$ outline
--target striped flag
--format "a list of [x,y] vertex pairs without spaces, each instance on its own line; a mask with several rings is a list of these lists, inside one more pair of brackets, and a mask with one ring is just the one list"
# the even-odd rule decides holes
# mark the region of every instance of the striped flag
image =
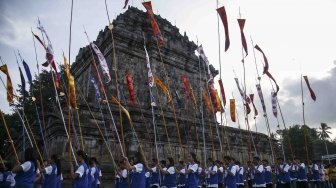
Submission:
[[108,66],[106,60],[104,56],[99,49],[94,43],[91,43],[91,46],[94,51],[96,54],[99,60],[101,69],[102,69],[105,79],[105,82],[108,83],[112,80],[111,79]]

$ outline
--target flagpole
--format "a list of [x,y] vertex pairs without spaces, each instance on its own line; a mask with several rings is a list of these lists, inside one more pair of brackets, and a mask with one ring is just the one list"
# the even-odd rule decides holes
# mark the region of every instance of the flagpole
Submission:
[[[265,106],[265,110],[263,106],[263,114],[266,126],[269,136],[269,141],[271,152],[272,159],[272,163],[275,163],[274,153],[274,147],[271,136],[271,132],[270,128],[269,121],[266,109],[266,107]],[[255,48],[253,47],[254,61],[255,66],[257,74],[258,84],[260,88],[260,91],[262,91],[261,89],[261,81],[260,83],[261,78],[259,74],[255,52]],[[257,91],[262,104],[262,106],[264,102],[261,100],[261,96],[263,100],[263,97],[262,92],[259,95],[258,87],[257,85]],[[252,45],[253,46],[254,46],[254,44],[251,35],[250,37]]]
[[[0,111],[1,118],[3,122],[3,126],[4,125],[8,138],[13,150],[15,157],[17,163],[20,163],[20,161],[15,147],[12,139],[6,122],[3,114],[1,110]],[[1,160],[4,166],[5,168],[5,166],[2,160]]]
[[[93,59],[93,61],[92,63],[97,75],[98,80],[102,87],[101,88],[104,96],[107,101],[109,101],[108,100],[105,89],[100,76],[98,71],[94,57],[91,46],[91,42],[90,41],[87,33],[84,27],[85,34],[87,38],[89,45],[89,47],[92,59]],[[107,102],[108,110],[111,117],[112,123],[113,123],[116,134],[120,147],[122,155],[123,156],[125,156],[124,149],[121,142],[117,128],[112,113],[109,102]]]
[[303,91],[302,76],[302,72],[300,77],[301,81],[301,93],[302,109],[302,114],[303,122],[303,126],[307,126],[307,127],[303,127],[304,129],[304,137],[305,145],[305,149],[307,164],[309,163],[309,155],[308,150],[307,135],[307,131],[308,126],[306,125],[305,116],[305,112],[303,95]]
[[[42,140],[44,144],[45,153],[47,157],[48,158],[49,158],[49,154],[47,144],[45,140],[45,138],[46,138],[44,133],[43,132],[42,126],[41,124],[40,117],[37,106],[35,98],[33,93],[31,91],[32,98],[34,99],[32,99],[34,104],[37,117],[38,122],[40,129]],[[18,54],[20,58],[22,63],[23,63],[23,60],[18,50]]]
[[[46,127],[45,122],[44,111],[44,107],[42,97],[41,80],[41,78],[39,78],[39,87],[40,99],[41,107],[42,117],[44,132],[45,138],[46,136]],[[32,35],[34,47],[35,53],[36,65],[39,77],[40,77],[39,67],[39,63],[38,61],[36,47],[34,37],[32,30],[32,27],[31,29]],[[49,156],[49,149],[48,152],[47,156]],[[46,137],[45,139],[47,139]],[[47,145],[47,142],[46,143]]]

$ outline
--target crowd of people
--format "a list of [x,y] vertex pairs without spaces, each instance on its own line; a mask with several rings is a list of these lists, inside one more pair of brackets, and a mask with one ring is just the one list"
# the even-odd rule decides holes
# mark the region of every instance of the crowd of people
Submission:
[[[205,164],[201,164],[197,159],[196,154],[189,153],[186,161],[179,160],[176,164],[172,157],[159,161],[154,158],[148,163],[141,152],[137,152],[134,157],[129,159],[124,157],[115,165],[115,183],[114,187],[119,188],[185,188],[211,187],[214,188],[241,188],[245,187],[252,188],[271,188],[275,187],[284,188],[336,188],[336,165],[332,163],[325,166],[318,160],[312,161],[307,165],[303,160],[295,159],[289,159],[285,161],[281,157],[276,160],[273,165],[270,165],[268,160],[254,157],[252,161],[247,161],[246,165],[242,165],[239,161],[229,156],[225,156],[222,161],[208,158]],[[1,168],[0,175],[0,187],[33,188],[33,187],[52,188],[61,188],[63,178],[61,164],[57,155],[52,155],[49,160],[42,165],[34,158],[34,150],[31,148],[26,150],[23,162],[14,167],[8,162],[4,163]],[[77,188],[95,188],[100,187],[102,174],[96,158],[89,158],[83,150],[76,151],[78,164],[77,166],[70,165],[70,177],[72,180],[72,187]]]

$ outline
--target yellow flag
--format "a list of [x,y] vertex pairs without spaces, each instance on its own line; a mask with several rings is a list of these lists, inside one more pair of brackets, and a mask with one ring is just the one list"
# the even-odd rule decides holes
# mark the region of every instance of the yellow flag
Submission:
[[203,97],[207,106],[210,111],[211,111],[212,107],[211,109],[211,103],[210,98],[207,92],[208,91],[203,90]]
[[131,125],[132,123],[132,121],[129,113],[126,108],[123,107],[117,99],[113,96],[112,97],[112,102],[118,105],[119,105],[122,110],[126,115],[130,123]]
[[156,85],[160,87],[164,93],[168,95],[168,103],[172,101],[172,98],[170,94],[168,89],[163,83],[156,75],[154,78]]
[[64,62],[65,70],[65,72],[68,80],[68,84],[70,95],[71,100],[70,98],[70,100],[72,107],[76,109],[77,108],[76,97],[75,91],[74,78],[71,74],[70,72],[69,63],[68,65],[67,60],[63,53]]
[[221,102],[217,89],[215,90],[216,96],[216,103],[217,107],[216,105],[216,111],[218,112],[222,112],[223,108],[222,107]]
[[7,100],[9,103],[13,102],[13,98],[14,96],[13,92],[13,88],[10,76],[9,75],[8,69],[6,64],[5,64],[1,66],[0,69],[5,75],[6,73],[7,79],[7,84],[6,82],[7,86],[6,86],[7,88]]
[[230,112],[231,120],[234,122],[236,122],[236,110],[235,103],[235,99],[230,99]]
[[197,105],[196,100],[196,99],[193,88],[192,88],[191,84],[189,84],[191,96],[194,104],[195,109]]

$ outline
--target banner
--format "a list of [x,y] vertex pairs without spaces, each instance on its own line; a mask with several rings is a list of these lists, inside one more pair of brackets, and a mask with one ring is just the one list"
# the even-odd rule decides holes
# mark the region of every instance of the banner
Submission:
[[101,69],[102,69],[105,79],[105,82],[108,83],[112,80],[111,79],[108,66],[106,60],[104,56],[99,49],[94,43],[91,43],[91,46],[94,51],[96,54],[99,60]]
[[75,85],[74,78],[71,74],[69,64],[68,65],[67,60],[63,53],[64,63],[64,68],[68,82],[68,86],[70,94],[70,102],[72,107],[76,109],[77,109],[76,97],[75,90]]
[[234,122],[236,122],[236,112],[235,99],[230,99],[230,112],[231,120]]
[[7,80],[6,80],[7,96],[7,100],[9,103],[13,102],[13,96],[14,98],[13,89],[12,82],[9,74],[8,69],[6,64],[5,64],[1,66],[0,69],[5,75],[6,73]]
[[254,118],[256,118],[258,116],[258,112],[255,106],[254,101],[254,94],[250,94],[249,97],[250,95],[250,99],[254,109]]
[[172,96],[170,94],[168,89],[159,78],[155,76],[154,78],[156,85],[160,87],[163,92],[168,96],[168,103],[172,102]]
[[154,85],[154,79],[150,64],[149,56],[147,50],[145,45],[144,48],[146,56],[146,61],[147,65],[146,63],[148,75],[148,85],[151,87],[155,86]]
[[260,84],[256,84],[257,91],[260,99],[264,114],[266,114],[266,108],[263,95]]
[[225,35],[225,52],[227,51],[230,45],[229,32],[228,28],[228,24],[226,12],[224,7],[224,6],[217,9],[217,13],[218,13],[222,21],[224,27]]
[[218,81],[220,88],[220,90],[221,94],[224,107],[226,106],[226,98],[224,89],[223,84],[221,79],[218,80]]
[[316,100],[316,96],[312,88],[311,87],[307,76],[303,76],[304,79],[309,90],[311,97],[315,102]]
[[158,25],[155,19],[152,7],[151,1],[147,1],[149,2],[144,2],[142,3],[145,8],[146,8],[147,12],[148,16],[149,15],[152,28],[154,34],[158,41],[158,44],[160,47],[164,45],[164,40]]
[[274,116],[277,117],[277,101],[276,96],[274,92],[271,92],[271,95],[272,99],[271,97],[272,105],[272,111]]
[[246,54],[247,57],[248,53],[248,52],[246,39],[243,31],[246,19],[237,19],[238,21],[241,35],[241,39],[242,45]]
[[127,71],[126,69],[126,79],[129,93],[131,105],[134,106],[135,106],[135,97],[134,90],[133,79],[131,74],[128,69]]

